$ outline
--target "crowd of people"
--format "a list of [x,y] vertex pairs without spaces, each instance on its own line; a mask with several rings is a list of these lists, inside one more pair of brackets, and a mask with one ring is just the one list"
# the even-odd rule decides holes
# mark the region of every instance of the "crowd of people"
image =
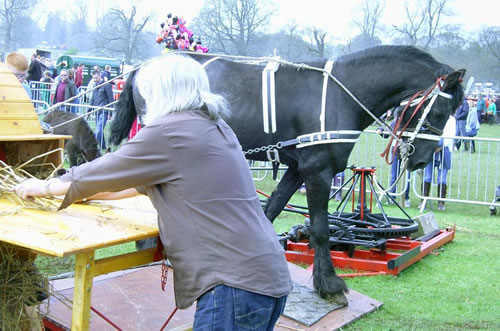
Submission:
[[476,98],[470,98],[471,102],[476,106],[478,119],[480,123],[486,123],[490,125],[496,124],[500,124],[500,113],[497,112],[497,110],[500,106],[500,97],[496,96],[491,97],[480,95]]
[[[31,60],[30,64],[22,53],[13,52],[7,56],[6,63],[10,70],[13,71],[26,91],[30,99],[35,100],[39,100],[51,105],[62,104],[56,109],[74,113],[78,113],[78,108],[79,98],[75,98],[83,88],[91,89],[111,79],[111,66],[106,64],[103,70],[96,65],[92,70],[92,78],[86,87],[83,85],[85,65],[80,63],[71,68],[63,68],[58,71],[49,69],[40,59],[36,54],[31,55]],[[110,82],[89,93],[88,101],[89,105],[95,108],[105,106],[114,101],[112,86],[113,82]],[[112,114],[109,110],[98,110],[95,115],[96,121],[96,125],[95,136],[102,150],[107,148],[104,134],[104,129],[108,120],[111,118]],[[31,89],[30,85],[36,87]]]

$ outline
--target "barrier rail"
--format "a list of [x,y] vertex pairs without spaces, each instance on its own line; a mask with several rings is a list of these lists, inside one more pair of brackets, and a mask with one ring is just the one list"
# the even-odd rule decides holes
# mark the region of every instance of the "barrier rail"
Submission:
[[[475,147],[475,153],[469,148],[467,152],[463,142],[460,151],[452,151],[452,165],[447,177],[448,192],[446,198],[440,198],[437,193],[436,177],[434,176],[429,197],[424,197],[421,192],[423,176],[423,170],[418,170],[411,173],[410,180],[404,180],[409,174],[404,175],[395,188],[395,192],[390,194],[395,197],[400,197],[402,202],[406,188],[410,185],[412,204],[415,208],[424,198],[428,201],[439,201],[494,206],[500,207],[500,203],[494,201],[496,188],[500,183],[500,139],[461,137],[452,136],[443,138],[461,139],[469,142],[474,141]],[[372,129],[367,129],[362,134],[359,141],[355,146],[347,164],[377,168],[376,177],[383,188],[389,188],[391,181],[391,165],[387,165],[380,155],[389,141],[381,137]],[[251,166],[255,181],[266,180],[272,172],[271,164],[263,162],[259,163],[254,162]],[[278,174],[278,181],[287,167],[280,166]],[[337,189],[341,186],[332,185],[332,189]],[[344,175],[349,178],[348,169]],[[377,194],[382,194],[382,190],[378,190]]]
[[[99,108],[103,110],[110,111],[115,110],[111,107],[103,107],[91,106],[90,103],[92,92],[87,92],[88,86],[83,86],[77,89],[78,97],[70,102],[65,102],[60,105],[59,109],[64,111],[68,110],[77,115],[83,115],[89,112],[89,115],[85,117],[91,128],[95,131],[97,126],[96,113],[91,111]],[[30,85],[32,96],[32,101],[38,114],[41,116],[51,107],[57,83],[51,83],[37,82],[31,81]],[[122,91],[118,89],[113,88],[113,94],[114,100],[117,100]],[[104,138],[107,142],[108,130],[108,126],[105,125]],[[105,145],[101,137],[101,141],[98,142],[101,148]],[[109,123],[112,119],[112,116],[109,120]]]

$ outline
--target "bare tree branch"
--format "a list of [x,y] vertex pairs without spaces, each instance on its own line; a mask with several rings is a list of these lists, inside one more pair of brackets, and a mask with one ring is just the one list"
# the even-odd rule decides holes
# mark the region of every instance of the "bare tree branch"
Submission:
[[488,50],[497,60],[500,64],[500,27],[489,27],[484,29],[480,32],[479,39],[480,43],[488,49]]
[[249,47],[256,38],[256,33],[262,29],[268,22],[272,14],[270,10],[266,9],[265,2],[261,0],[207,0],[204,5],[196,22],[195,26],[207,40],[210,46],[219,49],[225,53],[233,51],[241,55],[248,55]]
[[150,20],[150,16],[139,18],[137,16],[137,10],[136,6],[132,6],[132,8],[128,11],[121,9],[113,8],[108,11],[106,15],[99,19],[97,29],[94,40],[94,48],[99,52],[110,55],[123,57],[126,63],[130,63],[135,59],[143,58],[139,47],[142,43],[143,33],[145,27]]
[[14,43],[13,36],[13,31],[15,27],[16,22],[20,17],[24,16],[28,16],[32,9],[38,2],[38,0],[2,0],[0,3],[0,31],[3,31],[4,41],[2,52],[5,53],[11,50]]
[[400,26],[393,25],[393,29],[406,39],[409,44],[416,45],[420,44],[423,48],[427,48],[434,42],[440,31],[442,16],[449,16],[450,14],[447,9],[448,0],[417,0],[419,1],[408,2],[410,1],[405,2],[406,21],[407,22]]

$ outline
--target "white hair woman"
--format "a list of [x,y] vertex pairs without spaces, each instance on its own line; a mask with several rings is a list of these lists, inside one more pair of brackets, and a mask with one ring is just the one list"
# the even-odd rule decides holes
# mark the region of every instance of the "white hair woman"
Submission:
[[205,108],[208,112],[211,120],[216,120],[222,115],[229,115],[229,108],[227,103],[222,96],[211,93],[208,78],[204,69],[199,63],[188,57],[176,55],[168,55],[155,59],[139,71],[135,79],[135,83],[139,89],[141,95],[146,101],[147,112],[144,119],[146,126],[157,118],[170,113],[179,112],[188,110]]
[[220,116],[228,113],[228,105],[223,98],[210,92],[208,79],[201,65],[190,58],[173,54],[151,61],[138,72],[136,81],[147,107],[146,125],[136,136],[117,151],[80,166],[71,168],[62,178],[47,181],[29,180],[16,187],[17,194],[23,198],[48,195],[65,195],[61,209],[82,198],[118,198],[131,196],[140,192],[147,194],[158,212],[160,237],[174,270],[174,285],[176,304],[182,310],[198,301],[193,330],[236,330],[250,327],[260,330],[271,330],[284,308],[287,294],[291,291],[292,285],[286,261],[273,227],[263,212],[242,149],[233,132]]

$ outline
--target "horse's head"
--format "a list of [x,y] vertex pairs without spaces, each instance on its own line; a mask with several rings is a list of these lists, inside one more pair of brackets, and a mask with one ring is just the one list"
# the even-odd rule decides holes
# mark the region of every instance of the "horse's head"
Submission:
[[407,166],[409,170],[413,170],[423,168],[432,158],[432,156],[438,146],[439,140],[439,136],[443,135],[443,130],[449,118],[457,108],[463,99],[464,93],[461,83],[466,71],[463,69],[439,76],[435,84],[431,86],[425,91],[414,98],[406,101],[410,104],[405,111],[401,113],[402,118],[402,123],[407,123],[407,135],[405,140],[410,143],[409,154]]

